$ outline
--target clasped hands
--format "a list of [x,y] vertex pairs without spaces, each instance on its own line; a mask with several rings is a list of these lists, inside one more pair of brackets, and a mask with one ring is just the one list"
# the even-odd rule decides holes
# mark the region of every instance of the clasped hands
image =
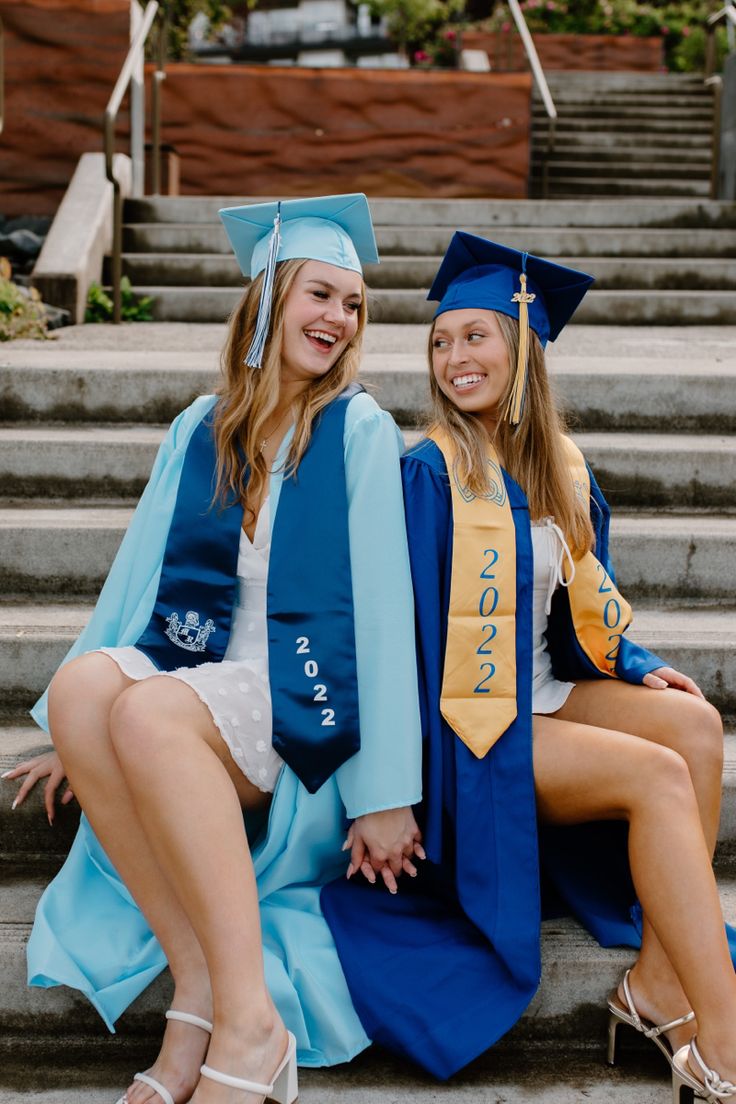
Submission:
[[346,875],[349,880],[359,870],[372,885],[379,875],[390,892],[395,894],[398,890],[397,879],[403,872],[414,878],[417,873],[414,858],[425,859],[426,855],[421,844],[421,832],[416,823],[411,807],[402,807],[368,814],[358,817],[351,825],[342,850],[350,850],[350,861]]

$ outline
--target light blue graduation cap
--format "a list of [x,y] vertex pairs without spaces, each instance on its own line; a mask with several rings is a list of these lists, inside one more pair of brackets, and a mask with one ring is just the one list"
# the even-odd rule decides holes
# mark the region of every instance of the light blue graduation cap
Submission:
[[288,259],[309,259],[322,261],[350,271],[362,273],[362,263],[377,263],[379,259],[367,199],[363,193],[283,200],[221,209],[219,213],[242,273],[252,279],[264,272],[255,336],[244,362],[251,367],[261,367],[269,329],[276,264]]

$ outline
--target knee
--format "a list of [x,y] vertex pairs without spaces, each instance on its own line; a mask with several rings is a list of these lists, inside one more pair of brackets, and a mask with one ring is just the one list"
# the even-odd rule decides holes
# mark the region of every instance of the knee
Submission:
[[83,723],[89,706],[94,713],[97,701],[108,693],[109,672],[108,659],[96,653],[90,653],[72,659],[58,670],[51,681],[48,694],[48,711],[50,735],[57,750],[97,739],[104,734],[100,727]]
[[690,695],[681,695],[682,700],[678,702],[674,721],[677,731],[677,748],[687,763],[693,775],[713,772],[720,776],[723,768],[724,751],[723,724],[719,712],[708,702]]
[[644,744],[634,769],[633,804],[643,803],[647,804],[658,803],[674,806],[685,811],[689,804],[696,806],[695,794],[689,767],[684,757],[678,752],[670,748],[654,744]]
[[110,715],[110,737],[119,757],[125,759],[138,756],[146,746],[150,747],[151,735],[162,727],[162,689],[159,684],[164,680],[157,678],[152,678],[135,683],[120,694],[113,705]]

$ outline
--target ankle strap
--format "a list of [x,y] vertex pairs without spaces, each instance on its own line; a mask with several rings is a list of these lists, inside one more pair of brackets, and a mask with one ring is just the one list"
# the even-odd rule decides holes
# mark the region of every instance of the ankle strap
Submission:
[[627,970],[624,975],[622,984],[628,1010],[636,1028],[648,1038],[655,1038],[675,1028],[691,1022],[695,1018],[695,1014],[692,1010],[683,1016],[661,1025],[645,1027],[635,1005],[629,983],[630,970]]
[[200,1028],[212,1035],[213,1030],[213,1024],[199,1016],[171,1009],[164,1014],[167,1020],[181,1021]]
[[221,1072],[210,1067],[205,1064],[201,1066],[200,1072],[204,1076],[214,1081],[230,1087],[257,1094],[268,1097],[272,1095],[274,1088],[273,1084],[266,1085],[235,1077]]
[[706,1065],[700,1053],[695,1035],[690,1042],[690,1053],[703,1076],[705,1088],[717,1099],[725,1100],[736,1094],[736,1085],[728,1081],[722,1080],[717,1072]]

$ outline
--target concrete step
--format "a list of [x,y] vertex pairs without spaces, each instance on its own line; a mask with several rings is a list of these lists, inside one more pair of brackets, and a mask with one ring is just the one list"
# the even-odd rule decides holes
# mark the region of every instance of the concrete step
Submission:
[[[582,1100],[589,1104],[663,1104],[668,1090],[667,1066],[653,1053],[628,1050],[621,1065],[613,1070],[603,1065],[603,1030],[587,1048],[574,1049],[571,1042],[560,1053],[526,1042],[521,1049],[503,1041],[441,1089],[423,1073],[375,1048],[353,1060],[349,1066],[299,1071],[299,1104],[382,1104],[399,1099],[405,1104],[435,1104],[440,1097],[449,1104],[473,1100],[477,1104],[528,1104],[532,1101],[559,1104]],[[0,1085],[0,1104],[108,1104],[117,1097],[134,1069],[149,1067],[154,1059],[160,1024],[147,1045],[124,1034],[79,1046],[67,1037],[42,1040],[33,1051],[19,1038],[8,1036],[8,1053]]]
[[698,196],[707,197],[710,193],[710,181],[685,178],[654,179],[647,177],[622,177],[598,179],[591,179],[570,173],[566,175],[552,176],[550,180],[550,196],[569,198],[576,196],[585,197],[591,195],[609,195],[613,197],[634,196],[655,196],[668,197],[677,195],[694,197]]
[[[736,290],[736,265],[732,259],[695,257],[671,258],[562,257],[557,259],[560,264],[587,271],[596,278],[596,290],[628,289]],[[192,284],[211,287],[242,287],[245,281],[233,256],[225,254],[177,253],[150,254],[128,253],[123,255],[123,268],[136,289],[153,285],[171,287],[188,287]],[[430,288],[441,262],[441,256],[386,256],[379,265],[366,265],[364,273],[370,296],[373,291]]]
[[[697,135],[661,132],[652,132],[647,139],[648,147],[657,152],[670,153],[674,156],[678,151],[684,154],[692,153],[707,157],[711,147],[711,137],[706,134]],[[572,147],[591,145],[599,149],[605,148],[626,150],[634,154],[641,145],[641,138],[638,133],[627,134],[618,132],[614,134],[607,131],[595,131],[583,133],[567,133],[562,144]],[[543,133],[545,127],[539,126],[539,133]],[[557,142],[555,148],[561,143]]]
[[[17,427],[0,429],[0,484],[6,497],[89,499],[110,499],[140,494],[147,479],[158,446],[165,432],[162,426],[86,425],[55,427]],[[714,507],[723,508],[736,506],[736,438],[730,436],[629,433],[574,433],[575,438],[589,460],[612,504],[640,506],[673,506],[681,509]]]
[[[213,347],[195,351],[156,352],[124,347],[135,331],[129,327],[121,332],[122,349],[9,348],[0,354],[0,422],[111,422],[162,423],[170,421],[196,395],[213,391],[217,383],[217,350]],[[597,345],[610,355],[568,355],[551,345],[547,360],[557,396],[578,427],[590,430],[616,429],[697,432],[736,432],[736,354],[716,353],[679,360],[688,349],[701,348],[702,333],[699,329],[689,342],[687,331],[676,331],[681,341],[665,340],[657,353],[649,332],[634,353],[627,349],[616,355],[615,338],[606,331]],[[426,341],[425,327],[388,327],[377,324],[368,328],[365,352],[361,377],[380,403],[404,424],[412,424],[422,416],[428,402],[427,363],[421,347]],[[168,329],[165,323],[137,328],[143,337]],[[572,349],[576,344],[573,332],[582,333],[588,328],[571,327]],[[395,351],[404,345],[415,352]]]
[[[547,161],[550,178],[577,176],[594,178],[603,182],[608,179],[622,179],[627,173],[639,175],[648,181],[662,180],[669,181],[682,176],[691,181],[710,180],[711,167],[710,161],[682,164],[672,160],[663,162],[655,155],[645,158],[632,159],[619,156],[618,160],[614,161],[585,158],[568,158],[555,149],[553,157]],[[536,171],[541,173],[541,163]]]
[[[693,121],[706,121],[712,118],[712,103],[706,99],[691,101],[687,98],[650,99],[645,98],[643,103],[639,96],[611,102],[597,98],[588,101],[582,93],[574,98],[563,96],[554,102],[560,119],[584,117],[588,119],[645,121],[654,120],[669,120],[675,123]],[[546,117],[546,109],[540,101],[534,101],[532,114],[536,117]]]
[[[638,169],[647,163],[673,167],[688,167],[698,172],[704,169],[711,170],[710,147],[704,143],[693,148],[649,145],[643,146],[638,142],[634,145],[623,148],[614,144],[597,143],[592,140],[579,139],[576,141],[566,138],[564,142],[555,143],[553,154],[556,161],[579,162],[591,161],[595,159],[602,163],[616,162]],[[545,147],[543,143],[540,147],[540,153],[544,151]]]
[[[605,227],[591,229],[499,226],[489,227],[463,223],[458,227],[481,236],[493,237],[512,247],[526,249],[539,255],[551,257],[564,255],[591,256],[601,255],[654,256],[736,256],[736,228],[641,229]],[[218,224],[149,224],[126,225],[124,232],[126,254],[232,254],[224,231]],[[455,228],[407,227],[396,226],[377,229],[377,241],[383,264],[393,255],[444,255]]]
[[[566,132],[585,132],[617,134],[621,133],[636,134],[645,140],[650,135],[671,133],[674,127],[678,132],[680,138],[687,136],[703,136],[712,134],[712,122],[705,120],[692,120],[685,122],[673,122],[667,119],[606,119],[569,116],[559,120],[556,129],[558,137]],[[533,132],[541,132],[547,129],[547,116],[540,113],[532,120]]]
[[[537,1042],[604,1048],[606,1017],[605,997],[635,956],[629,949],[603,949],[570,918],[544,922],[542,943],[543,963],[542,984],[527,1013],[499,1047],[492,1050],[460,1080],[491,1074],[498,1053]],[[35,906],[46,882],[39,877],[8,881],[0,887],[0,964],[4,981],[0,1022],[5,1033],[70,1037],[74,1040],[102,1037],[104,1031],[93,1009],[74,992],[64,988],[41,990],[25,986],[25,946]],[[160,976],[124,1015],[119,1025],[122,1037],[134,1046],[143,1038],[160,1039],[162,1014],[172,993],[168,974]],[[731,879],[722,879],[720,887],[725,916],[732,922],[736,916],[736,887]],[[477,1086],[461,1099],[499,1101],[495,1086],[491,1096],[477,1096]],[[403,1063],[405,1077],[424,1078]],[[534,1099],[563,1100],[558,1096],[535,1095]],[[358,1062],[356,1069],[371,1061],[370,1055]],[[668,1088],[664,1073],[660,1100]],[[453,1095],[454,1088],[444,1088],[442,1096]],[[433,1085],[431,1099],[437,1100],[437,1085]],[[398,1099],[393,1081],[390,1099]],[[401,1099],[412,1099],[411,1095],[401,1091]],[[355,1096],[356,1103],[367,1098]]]
[[[726,716],[736,714],[736,611],[721,603],[716,609],[683,604],[677,606],[638,608],[631,634],[679,670],[686,672],[697,681],[706,695]],[[7,715],[29,707],[46,686],[64,656],[90,615],[92,605],[82,602],[33,604],[11,601],[0,604],[0,706]]]
[[[0,561],[3,565],[0,595],[97,595],[133,512],[127,507],[86,507],[28,508],[0,507]],[[620,586],[631,597],[721,598],[736,601],[736,582],[730,569],[736,544],[736,517],[700,516],[667,516],[659,515],[615,517],[612,530],[612,552]]]
[[[645,200],[629,200],[614,204],[596,199],[582,205],[579,201],[552,201],[542,205],[530,200],[370,198],[372,218],[379,231],[383,227],[487,227],[597,227],[736,226],[736,204],[717,201],[696,202],[688,199],[671,199],[664,203]],[[149,197],[125,201],[125,223],[218,223],[217,212],[221,207],[251,203],[273,197],[182,196],[178,197]]]
[[[706,111],[711,109],[713,97],[711,90],[706,87],[697,91],[674,91],[667,94],[660,92],[637,89],[614,91],[590,91],[585,88],[568,88],[561,86],[554,90],[550,87],[557,110],[587,113],[588,109],[598,112],[602,110],[614,114],[620,110],[623,115],[633,110],[645,113],[648,108],[653,111]],[[543,103],[538,95],[532,98],[536,110],[543,110]]]
[[[736,298],[731,291],[652,291],[645,294],[635,291],[600,291],[592,290],[576,312],[576,322],[608,325],[614,318],[619,325],[736,324]],[[207,322],[224,321],[237,303],[240,293],[238,288],[208,287],[169,287],[159,286],[137,286],[137,294],[151,297],[153,318],[160,321],[189,322]],[[427,301],[425,290],[386,289],[373,291],[370,298],[370,316],[373,321],[392,324],[429,323],[436,305]]]

